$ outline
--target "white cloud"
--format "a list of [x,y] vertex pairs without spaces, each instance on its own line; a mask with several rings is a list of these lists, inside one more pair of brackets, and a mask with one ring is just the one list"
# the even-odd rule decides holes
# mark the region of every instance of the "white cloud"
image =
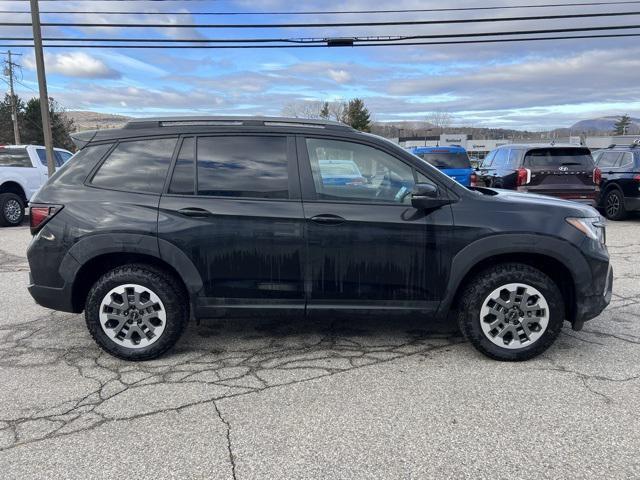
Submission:
[[339,83],[343,83],[348,82],[351,78],[351,77],[350,73],[345,70],[339,70],[329,69],[328,74],[329,72],[329,76],[336,82]]
[[[85,78],[107,78],[111,79],[120,78],[120,73],[106,65],[103,61],[89,55],[84,52],[67,52],[69,53],[51,54],[45,55],[45,65],[47,73],[58,74],[70,77]],[[35,70],[35,61],[33,57],[27,57],[25,60],[25,67],[30,69]]]

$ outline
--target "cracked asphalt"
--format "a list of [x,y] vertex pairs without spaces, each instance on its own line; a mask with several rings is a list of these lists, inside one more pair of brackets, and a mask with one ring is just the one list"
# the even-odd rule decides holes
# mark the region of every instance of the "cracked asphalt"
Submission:
[[640,478],[640,218],[608,224],[608,243],[616,275],[611,307],[576,333],[566,326],[559,340],[545,355],[523,364],[501,363],[485,359],[455,333],[420,322],[352,322],[340,317],[313,322],[286,320],[207,321],[191,325],[173,353],[155,361],[129,364],[101,352],[88,335],[83,316],[50,311],[34,304],[26,289],[28,227],[0,230],[0,476],[5,479],[172,478],[244,479],[315,478],[490,478],[609,478]]

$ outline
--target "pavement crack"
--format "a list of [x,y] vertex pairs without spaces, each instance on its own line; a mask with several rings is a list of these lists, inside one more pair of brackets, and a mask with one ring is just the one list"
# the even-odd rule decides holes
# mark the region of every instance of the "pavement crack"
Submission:
[[224,418],[216,401],[211,401],[214,407],[220,420],[225,425],[226,433],[227,447],[229,456],[229,460],[231,465],[231,472],[233,480],[237,480],[236,467],[235,455],[233,451],[231,439],[231,426],[229,422]]

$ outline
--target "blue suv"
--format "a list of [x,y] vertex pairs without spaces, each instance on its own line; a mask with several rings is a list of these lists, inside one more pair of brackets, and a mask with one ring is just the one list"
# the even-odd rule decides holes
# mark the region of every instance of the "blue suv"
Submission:
[[476,175],[466,151],[463,147],[456,146],[426,147],[413,147],[409,149],[410,152],[439,169],[444,173],[465,186],[475,186],[476,182]]

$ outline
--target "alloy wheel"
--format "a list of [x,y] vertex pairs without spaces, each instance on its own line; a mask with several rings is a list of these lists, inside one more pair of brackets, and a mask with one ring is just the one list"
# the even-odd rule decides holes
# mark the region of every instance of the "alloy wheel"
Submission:
[[7,221],[13,224],[17,223],[21,216],[21,207],[20,203],[16,200],[12,198],[5,202],[4,209],[4,215]]
[[607,195],[606,204],[606,212],[609,217],[615,217],[618,213],[620,209],[620,199],[618,195],[612,192]]
[[166,310],[160,298],[149,288],[136,284],[126,284],[114,288],[104,296],[100,306],[100,324],[105,334],[115,343],[123,347],[137,349],[146,347],[156,342],[164,332],[166,324]]
[[480,313],[480,322],[483,333],[494,344],[506,349],[518,349],[527,347],[540,339],[546,330],[549,322],[549,306],[541,292],[532,286],[520,283],[510,283],[497,288],[487,296],[482,305]]

